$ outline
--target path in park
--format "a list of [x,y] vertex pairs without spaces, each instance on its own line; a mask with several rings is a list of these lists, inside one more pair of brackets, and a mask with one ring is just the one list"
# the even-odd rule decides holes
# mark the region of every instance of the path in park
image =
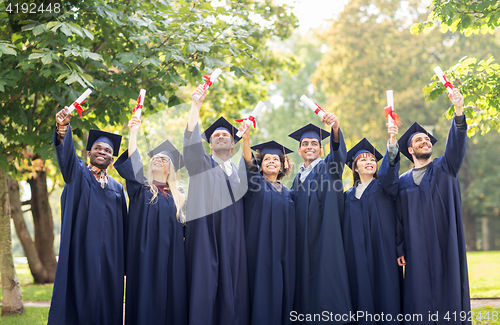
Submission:
[[[500,298],[475,298],[471,299],[471,307],[474,308],[490,306],[496,308],[500,308]],[[39,301],[41,302],[33,301],[25,301],[24,304],[25,307],[50,307],[50,302],[48,301]],[[2,305],[1,301],[0,303],[0,307]]]

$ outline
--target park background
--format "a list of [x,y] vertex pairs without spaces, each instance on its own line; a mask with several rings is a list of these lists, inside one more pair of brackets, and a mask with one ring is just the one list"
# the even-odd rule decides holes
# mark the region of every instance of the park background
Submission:
[[[222,115],[231,121],[248,115],[259,99],[266,102],[266,109],[257,119],[258,128],[252,132],[252,144],[274,139],[295,151],[298,143],[286,136],[309,122],[322,126],[319,119],[298,100],[304,93],[326,110],[338,115],[348,149],[365,136],[383,153],[388,137],[385,124],[386,90],[394,89],[395,109],[403,123],[400,134],[415,121],[425,126],[439,141],[434,148],[434,157],[443,154],[453,108],[432,69],[439,64],[465,97],[465,109],[469,125],[469,139],[466,157],[459,174],[461,185],[472,297],[500,297],[500,154],[496,146],[500,138],[498,116],[500,109],[500,65],[494,60],[500,57],[500,6],[497,1],[384,0],[302,1],[267,0],[223,1],[86,1],[51,1],[61,4],[61,13],[7,14],[9,1],[0,1],[0,199],[8,198],[12,221],[1,225],[2,253],[10,245],[6,231],[11,233],[12,253],[25,301],[50,301],[60,237],[60,197],[64,183],[58,170],[52,143],[56,112],[71,102],[88,87],[94,89],[81,118],[74,112],[71,120],[77,152],[86,159],[85,145],[90,127],[124,134],[120,153],[127,148],[127,125],[141,87],[147,90],[139,147],[143,153],[168,138],[180,149],[189,109],[190,93],[207,73],[220,66],[224,74],[212,87],[202,107],[201,120],[203,129]],[[35,323],[42,323],[48,308],[28,309],[28,317],[38,317]],[[300,155],[293,153],[294,173],[283,181],[289,187],[301,161]],[[344,189],[352,186],[352,176],[347,168],[344,174]],[[7,270],[7,254],[2,254],[2,280]],[[401,173],[410,168],[410,162],[402,157]],[[109,173],[124,184],[114,169]],[[29,0],[38,6],[48,1]],[[10,220],[4,212],[1,220]],[[35,320],[24,318],[27,325]],[[187,185],[185,170],[182,178]]]

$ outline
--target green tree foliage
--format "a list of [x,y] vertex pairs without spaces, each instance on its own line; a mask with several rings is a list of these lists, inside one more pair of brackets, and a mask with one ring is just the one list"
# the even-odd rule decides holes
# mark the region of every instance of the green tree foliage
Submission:
[[[394,89],[395,109],[404,124],[400,128],[400,134],[415,121],[430,128],[436,135],[438,139],[446,139],[449,123],[441,118],[452,105],[446,96],[442,96],[439,101],[424,101],[422,88],[434,74],[433,69],[436,65],[445,66],[463,57],[464,48],[470,49],[479,55],[496,52],[500,47],[494,41],[495,35],[480,35],[473,39],[461,36],[451,38],[434,30],[425,35],[412,35],[409,30],[412,22],[420,20],[425,14],[421,13],[422,2],[353,0],[345,8],[322,35],[324,41],[328,46],[328,50],[323,57],[313,78],[316,85],[321,86],[329,98],[330,110],[338,114],[345,131],[349,147],[365,136],[383,150],[388,137],[386,131],[383,109],[386,105],[386,90]],[[436,154],[442,153],[445,141],[439,141]]]
[[290,156],[294,163],[293,173],[282,181],[287,186],[291,186],[298,168],[302,163],[302,159],[297,152],[298,142],[288,137],[290,133],[307,124],[312,123],[323,128],[328,128],[316,115],[298,99],[303,93],[321,106],[326,105],[326,98],[321,89],[315,89],[311,81],[311,76],[314,72],[321,57],[321,42],[314,33],[311,32],[304,36],[296,34],[283,42],[275,43],[271,46],[285,53],[294,53],[301,65],[297,72],[281,71],[276,81],[269,88],[270,99],[266,104],[266,111],[257,116],[257,130],[251,133],[251,145],[271,140],[275,140],[294,151]]
[[[474,134],[480,130],[483,134],[494,128],[500,132],[500,123],[498,119],[500,112],[500,64],[496,63],[493,56],[482,56],[480,60],[469,52],[466,56],[449,68],[446,72],[466,97],[466,111],[468,116],[473,122],[469,131],[470,136]],[[438,26],[442,32],[461,33],[466,36],[490,33],[496,35],[495,43],[499,44],[498,28],[500,24],[500,3],[496,0],[473,0],[453,1],[433,0],[428,7],[433,9],[429,14],[427,20],[421,23],[417,23],[412,26],[412,33],[418,34],[423,32],[427,32]],[[433,100],[445,90],[438,82],[433,82],[423,89],[429,100]]]
[[[387,136],[383,109],[386,104],[386,90],[394,89],[395,109],[404,124],[400,128],[400,136],[415,120],[435,134],[438,142],[434,148],[434,157],[443,154],[450,124],[443,116],[452,117],[452,105],[447,96],[438,94],[446,92],[434,76],[433,68],[437,66],[446,67],[463,58],[465,50],[475,56],[490,56],[500,50],[496,35],[480,34],[473,38],[458,34],[448,35],[432,29],[428,34],[412,35],[409,30],[413,21],[421,21],[425,14],[420,13],[421,2],[352,0],[332,23],[331,27],[321,34],[328,47],[320,62],[313,78],[313,83],[327,95],[327,110],[335,112],[338,116],[345,135],[348,148],[365,136],[382,152],[386,146]],[[485,159],[484,163],[497,161],[498,155],[486,141],[477,141],[470,139],[467,156],[468,161],[463,164],[460,174],[465,196],[463,202],[464,218],[468,232],[475,232],[474,219],[487,213],[494,215],[500,201],[500,191],[492,186],[485,187],[494,171],[483,168],[475,159]],[[422,89],[432,77],[437,81],[430,86],[433,101],[425,100]],[[467,103],[474,98],[462,84],[459,89],[464,93]],[[405,171],[412,165],[402,156],[401,171]],[[471,118],[471,112],[467,109],[468,123],[474,126],[476,121]],[[468,248],[473,249],[475,241],[472,235]],[[460,61],[467,65],[475,63],[466,58]],[[456,69],[457,73],[462,73],[462,69]],[[480,203],[488,201],[488,206]],[[343,178],[349,177],[347,171]]]
[[[122,126],[128,121],[140,88],[148,89],[144,112],[146,116],[167,107],[172,107],[182,102],[181,95],[189,99],[187,91],[182,92],[181,86],[193,86],[218,66],[224,70],[222,85],[214,87],[217,100],[212,107],[214,113],[202,117],[208,119],[222,112],[232,112],[248,106],[261,96],[263,85],[275,79],[280,69],[293,69],[296,64],[292,55],[285,55],[269,50],[266,43],[271,39],[287,38],[297,23],[287,6],[275,4],[273,0],[226,1],[222,6],[212,7],[211,3],[202,0],[184,1],[89,1],[74,0],[61,2],[61,11],[41,12],[34,14],[12,11],[11,2],[0,1],[0,103],[0,139],[1,145],[0,166],[7,167],[7,159],[21,159],[22,153],[28,151],[35,157],[49,158],[52,151],[51,142],[57,111],[74,100],[87,88],[94,90],[84,108],[83,119],[73,118],[74,135],[82,139],[82,130],[110,125],[115,127]],[[42,1],[30,1],[38,6]]]

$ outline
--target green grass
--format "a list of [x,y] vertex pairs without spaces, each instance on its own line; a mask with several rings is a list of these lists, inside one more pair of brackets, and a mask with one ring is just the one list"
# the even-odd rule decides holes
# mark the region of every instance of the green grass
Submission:
[[49,308],[47,307],[43,308],[31,307],[26,307],[26,314],[22,315],[17,315],[0,317],[0,325],[46,325],[48,320],[48,316]]
[[500,325],[500,308],[493,308],[489,306],[485,307],[477,308],[473,309],[474,314],[473,321],[473,325]]
[[[41,284],[43,285],[33,283],[33,278],[30,272],[29,268],[27,264],[16,264],[15,266],[18,277],[20,282],[23,301],[50,301],[51,299],[53,288],[53,284]],[[0,300],[3,299],[1,285],[0,287]]]
[[470,252],[467,254],[469,275],[469,280],[471,297],[500,297],[500,251],[490,251],[486,252]]

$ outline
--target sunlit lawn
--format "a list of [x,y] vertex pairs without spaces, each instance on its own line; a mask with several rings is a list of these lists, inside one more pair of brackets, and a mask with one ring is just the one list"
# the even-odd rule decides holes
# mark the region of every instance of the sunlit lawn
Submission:
[[467,257],[468,261],[470,287],[471,297],[500,297],[500,251],[490,251],[486,252],[469,252]]
[[12,316],[0,317],[0,324],[3,325],[46,325],[48,320],[48,316],[49,308],[26,307],[26,315],[18,315]]
[[473,319],[473,324],[478,325],[500,325],[500,308],[482,307],[481,308],[477,308],[473,309],[474,314]]
[[[53,284],[45,284],[41,285],[33,283],[33,278],[30,272],[29,268],[27,264],[15,264],[16,271],[20,281],[21,287],[22,296],[24,301],[50,301],[51,299],[53,288]],[[0,288],[0,300],[3,299],[1,287]]]

